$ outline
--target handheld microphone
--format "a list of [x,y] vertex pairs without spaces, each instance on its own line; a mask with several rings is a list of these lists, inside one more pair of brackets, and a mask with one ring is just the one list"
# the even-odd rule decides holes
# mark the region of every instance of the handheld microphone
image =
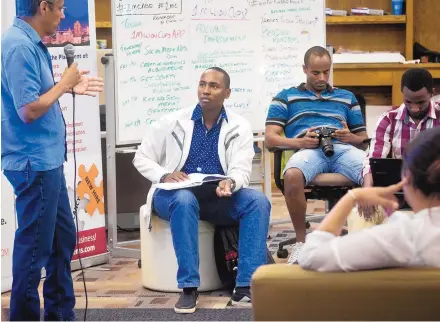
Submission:
[[74,58],[75,48],[72,44],[68,44],[64,47],[64,51],[66,58],[67,62],[67,66],[70,67],[74,61]]

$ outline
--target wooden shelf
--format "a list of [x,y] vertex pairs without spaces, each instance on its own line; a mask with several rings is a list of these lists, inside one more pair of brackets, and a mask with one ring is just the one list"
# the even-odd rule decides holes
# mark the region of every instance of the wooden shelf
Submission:
[[440,63],[425,63],[413,64],[391,63],[334,63],[334,70],[355,70],[364,69],[385,70],[398,69],[402,69],[406,70],[406,69],[415,67],[429,69],[440,70]]
[[326,19],[327,24],[332,25],[339,25],[360,24],[406,24],[406,15],[385,15],[383,16],[327,16]]
[[[432,75],[434,79],[440,79],[440,63],[405,64],[395,63],[390,63],[380,64],[376,63],[368,64],[338,64],[334,63],[333,80],[335,86],[342,87],[349,90],[354,87],[357,88],[363,88],[367,87],[372,88],[378,88],[391,87],[391,101],[384,105],[390,105],[397,106],[401,104],[403,99],[401,89],[401,81],[403,73],[407,70],[416,67],[427,69]],[[369,93],[380,93],[380,90],[374,90]]]
[[112,24],[111,21],[96,21],[96,28],[112,28]]

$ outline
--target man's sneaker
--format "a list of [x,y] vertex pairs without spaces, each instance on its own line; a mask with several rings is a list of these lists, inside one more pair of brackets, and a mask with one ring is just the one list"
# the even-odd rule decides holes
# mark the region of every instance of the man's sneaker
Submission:
[[291,248],[291,253],[288,259],[288,261],[287,263],[292,265],[293,264],[298,264],[298,260],[300,252],[304,244],[305,243],[300,242],[296,242],[298,243],[293,244]]
[[179,299],[175,305],[174,310],[177,313],[194,313],[196,309],[197,300],[198,298],[198,294],[197,289],[193,288],[186,289],[184,288],[183,292]]
[[248,287],[236,287],[233,292],[232,297],[232,305],[246,306],[250,306],[251,304],[251,297],[250,288]]

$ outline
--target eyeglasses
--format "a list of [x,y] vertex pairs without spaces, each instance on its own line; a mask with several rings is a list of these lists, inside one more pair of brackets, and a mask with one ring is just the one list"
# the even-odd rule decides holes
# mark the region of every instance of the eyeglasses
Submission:
[[[51,5],[55,4],[54,3],[54,0],[40,0],[39,4],[40,3],[45,2]],[[68,7],[63,7],[59,10],[61,10],[62,14],[64,14],[67,8]]]

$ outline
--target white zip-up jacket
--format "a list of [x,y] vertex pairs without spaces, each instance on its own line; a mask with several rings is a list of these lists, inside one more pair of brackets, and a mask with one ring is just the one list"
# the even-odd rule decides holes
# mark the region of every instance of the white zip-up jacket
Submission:
[[[195,107],[181,110],[166,115],[151,125],[135,155],[133,163],[139,172],[153,184],[148,194],[146,204],[149,211],[145,215],[151,219],[152,199],[155,190],[154,186],[164,174],[179,171],[183,168],[189,154],[193,133],[194,123],[191,119]],[[227,108],[225,108],[228,121],[223,120],[220,131],[218,145],[218,153],[221,165],[226,176],[232,177],[236,183],[235,191],[249,185],[250,176],[252,168],[252,161],[254,156],[253,135],[250,124],[246,119]]]

